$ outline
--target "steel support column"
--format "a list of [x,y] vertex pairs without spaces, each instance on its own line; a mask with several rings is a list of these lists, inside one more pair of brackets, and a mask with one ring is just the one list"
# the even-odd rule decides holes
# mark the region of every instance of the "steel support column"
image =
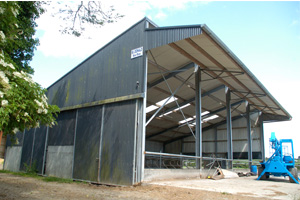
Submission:
[[252,144],[251,127],[250,110],[250,105],[248,101],[246,103],[246,112],[247,128],[247,132],[248,148],[248,154],[249,168],[251,167],[252,163]]
[[139,161],[139,165],[140,165],[139,169],[137,172],[138,177],[138,182],[142,182],[144,179],[144,172],[145,160],[145,156],[144,151],[145,153],[146,134],[146,115],[147,97],[147,80],[148,62],[148,52],[145,52],[144,59],[144,87],[142,92],[144,93],[143,101],[141,111],[142,109],[142,114],[141,119],[142,117],[141,123],[142,125],[140,126],[141,130],[141,136],[140,134],[141,139],[142,139],[140,148],[138,154],[139,155],[141,155],[136,159]]
[[[202,157],[202,133],[201,114],[201,71],[199,66],[195,64],[195,99],[196,117],[196,126],[195,130],[196,134],[195,148],[195,152],[197,157]],[[202,159],[197,159],[196,166],[197,169],[201,169],[202,161]]]
[[[225,87],[226,103],[226,107],[227,115],[226,119],[227,129],[227,155],[228,159],[233,159],[233,154],[232,137],[232,123],[231,110],[231,106],[230,102],[231,98],[231,93],[229,88],[227,87]],[[232,163],[230,160],[228,163],[228,168],[231,168],[232,170]]]
[[264,132],[263,117],[263,113],[261,112],[259,117],[260,127],[260,135],[261,151],[262,159],[265,163],[265,151],[264,136]]
[[218,131],[216,126],[214,129],[214,138],[215,142],[214,140],[215,148],[215,156],[218,157],[217,155],[218,153],[218,137],[217,133]]

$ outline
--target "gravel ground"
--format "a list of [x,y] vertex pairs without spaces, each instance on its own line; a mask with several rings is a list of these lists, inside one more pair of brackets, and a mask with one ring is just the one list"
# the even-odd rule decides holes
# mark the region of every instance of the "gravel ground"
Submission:
[[[124,199],[154,200],[163,199],[170,199],[174,200],[181,199],[187,200],[200,199],[210,199],[214,200],[225,199],[231,200],[256,199],[260,199],[273,198],[273,196],[267,195],[264,197],[253,196],[246,191],[241,191],[234,194],[224,189],[214,191],[208,190],[205,186],[209,187],[207,183],[211,184],[212,189],[217,187],[214,185],[223,181],[203,180],[176,180],[165,182],[157,182],[145,183],[139,186],[131,187],[111,187],[100,185],[96,185],[80,183],[63,183],[47,182],[37,179],[25,177],[21,177],[4,173],[0,173],[0,199],[12,200],[17,199],[23,199],[27,200],[31,199],[46,199],[44,200],[55,199]],[[287,194],[273,192],[276,194],[283,196]],[[272,187],[275,191],[278,188]],[[280,183],[284,185],[288,183]],[[166,184],[170,184],[170,186],[166,186]],[[246,179],[240,179],[246,181]]]

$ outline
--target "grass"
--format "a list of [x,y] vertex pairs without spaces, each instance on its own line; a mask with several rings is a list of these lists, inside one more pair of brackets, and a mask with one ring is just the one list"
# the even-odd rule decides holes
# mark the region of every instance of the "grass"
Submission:
[[[24,177],[29,177],[33,178],[47,182],[51,182],[64,183],[74,183],[72,179],[67,179],[55,177],[45,177],[38,175],[35,173],[18,172],[13,172],[6,170],[0,170],[0,173],[5,173],[14,175]],[[82,183],[80,182],[75,182],[78,183]]]
[[221,194],[226,195],[230,195],[230,193],[225,192],[221,192]]

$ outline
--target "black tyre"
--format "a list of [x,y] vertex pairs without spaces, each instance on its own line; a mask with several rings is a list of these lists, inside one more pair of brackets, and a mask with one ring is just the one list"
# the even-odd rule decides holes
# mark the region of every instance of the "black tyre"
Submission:
[[[258,170],[258,178],[260,176],[264,169],[263,167],[259,167]],[[267,179],[266,173],[262,176],[261,176],[260,180],[263,180]]]
[[[292,168],[290,168],[289,171],[296,180],[298,180],[298,172],[296,167]],[[295,181],[290,177],[289,176],[289,180],[291,183],[295,183]]]

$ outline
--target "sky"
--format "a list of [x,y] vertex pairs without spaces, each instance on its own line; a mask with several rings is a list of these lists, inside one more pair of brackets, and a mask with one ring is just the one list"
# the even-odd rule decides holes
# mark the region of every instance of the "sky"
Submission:
[[90,55],[134,24],[146,16],[160,26],[206,24],[249,69],[278,101],[293,117],[292,121],[264,124],[265,142],[266,155],[269,155],[269,140],[271,132],[275,132],[278,139],[294,139],[295,156],[300,156],[300,129],[296,126],[300,124],[300,109],[299,104],[300,92],[300,1],[267,1],[263,2],[257,1],[246,2],[234,1],[229,2],[223,1],[212,2],[208,1],[188,1],[183,0],[161,1],[147,1],[112,0],[101,2],[106,6],[114,5],[116,11],[126,16],[116,23],[106,25],[99,29],[89,27],[83,37],[78,38],[68,35],[62,35],[59,31],[59,25],[65,22],[50,14],[55,13],[59,5],[54,3],[47,10],[37,21],[38,25],[36,37],[40,39],[40,44],[37,48],[31,64],[35,71],[34,80],[46,88],[83,61]]

